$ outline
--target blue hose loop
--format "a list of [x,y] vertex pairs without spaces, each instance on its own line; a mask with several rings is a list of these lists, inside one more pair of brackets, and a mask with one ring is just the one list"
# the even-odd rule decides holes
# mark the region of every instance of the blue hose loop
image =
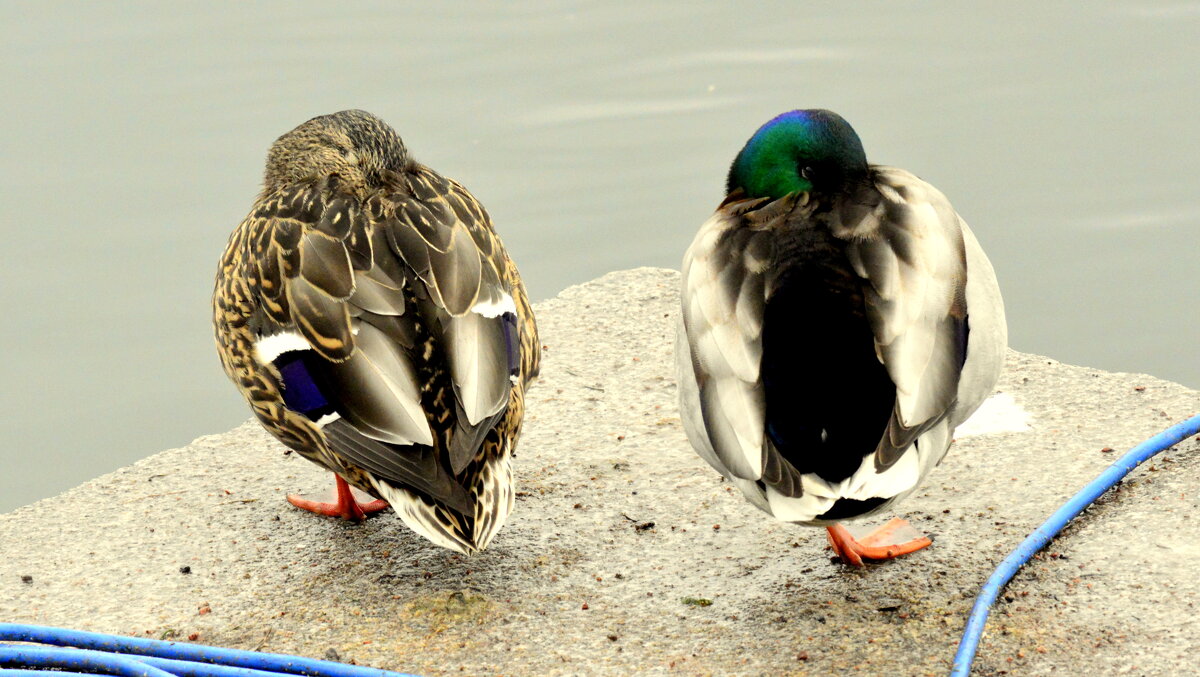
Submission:
[[[0,644],[0,668],[52,667],[72,671],[117,675],[125,677],[277,677],[281,674],[311,677],[414,677],[408,674],[282,654],[274,654],[71,630],[44,626],[0,623],[0,641],[43,644],[49,647]],[[2,670],[6,677],[13,670]]]
[[[279,677],[279,673],[260,670],[147,656],[129,657],[124,655],[76,648],[52,648],[24,645],[0,644],[0,666],[11,665],[34,666],[58,670],[80,668],[86,668],[108,674],[118,674],[111,670],[109,664],[114,656],[120,662],[128,659],[136,670],[133,674],[143,674],[147,666],[158,671],[151,674],[155,677],[171,676],[178,677]],[[0,670],[0,677],[12,677],[10,670]],[[48,677],[43,671],[40,677]],[[122,670],[121,674],[131,674]],[[59,677],[57,671],[53,677]]]
[[[0,677],[47,677],[46,671],[31,669],[10,669],[0,668]],[[95,677],[93,673],[89,673],[75,672],[63,670],[57,670],[53,672],[51,677]]]
[[950,677],[968,677],[990,610],[1001,590],[1032,557],[1045,546],[1076,516],[1139,465],[1155,455],[1200,432],[1200,415],[1196,415],[1148,439],[1127,452],[1065,503],[1003,560],[981,588],[966,624],[953,663]]
[[60,648],[51,648],[16,645],[1,645],[0,650],[0,666],[14,665],[47,669],[62,669],[86,673],[95,673],[113,675],[124,677],[172,677],[170,673],[125,656],[92,651],[65,651]]

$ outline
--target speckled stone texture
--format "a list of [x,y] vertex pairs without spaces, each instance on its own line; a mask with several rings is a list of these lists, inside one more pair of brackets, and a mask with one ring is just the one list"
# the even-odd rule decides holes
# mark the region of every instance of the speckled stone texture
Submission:
[[[999,387],[1033,415],[1032,432],[962,438],[924,488],[900,506],[898,512],[937,536],[933,548],[859,571],[831,562],[823,531],[774,522],[748,504],[690,450],[679,424],[672,357],[679,274],[670,270],[640,269],[610,274],[536,306],[545,346],[543,376],[531,393],[525,436],[517,452],[517,510],[489,550],[471,559],[453,555],[413,535],[390,513],[356,525],[299,512],[283,501],[285,492],[324,490],[331,477],[284,449],[253,423],[164,452],[50,499],[0,516],[0,619],[349,660],[423,674],[945,674],[974,594],[994,565],[1061,502],[1129,447],[1200,410],[1200,393],[1149,376],[1107,373],[1013,352]],[[1193,438],[1134,472],[1021,573],[994,610],[974,674],[1178,674],[1200,640],[1197,516],[1200,444]]]

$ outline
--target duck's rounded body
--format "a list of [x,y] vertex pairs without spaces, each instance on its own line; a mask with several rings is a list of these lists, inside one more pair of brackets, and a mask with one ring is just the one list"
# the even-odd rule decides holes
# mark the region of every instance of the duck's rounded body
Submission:
[[386,123],[363,111],[345,111],[312,119],[276,140],[269,154],[263,192],[231,237],[218,271],[213,301],[216,342],[223,366],[268,431],[304,457],[332,471],[355,487],[389,502],[408,526],[440,546],[467,553],[486,547],[513,507],[511,459],[522,421],[525,391],[538,373],[539,351],[536,327],[522,282],[481,205],[459,184],[412,160],[398,135]]
[[730,172],[727,198],[697,234],[683,261],[682,315],[677,351],[683,420],[689,439],[699,455],[736,485],[750,502],[783,521],[822,526],[876,512],[913,492],[947,452],[953,431],[990,395],[1002,367],[1006,343],[1004,310],[993,269],[972,233],[941,192],[905,170],[867,164],[856,134],[839,116],[820,110],[788,112],[763,126],[740,153]]

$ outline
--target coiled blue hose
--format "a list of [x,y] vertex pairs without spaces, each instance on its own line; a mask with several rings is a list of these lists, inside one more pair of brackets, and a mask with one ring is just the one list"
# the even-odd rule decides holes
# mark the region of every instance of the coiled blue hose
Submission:
[[277,677],[281,674],[315,677],[413,677],[402,673],[280,654],[274,654],[70,630],[44,626],[0,623],[0,642],[28,642],[50,646],[0,644],[0,668],[18,668],[0,670],[7,677],[34,673],[47,674],[30,668],[65,670],[54,675],[81,673],[118,675],[122,677]]
[[969,674],[988,615],[1001,590],[1024,564],[1060,532],[1067,523],[1140,464],[1157,454],[1200,432],[1200,414],[1166,430],[1136,446],[1116,461],[1099,476],[1080,490],[1027,537],[997,568],[982,587],[974,604],[955,655],[951,677],[965,677]]

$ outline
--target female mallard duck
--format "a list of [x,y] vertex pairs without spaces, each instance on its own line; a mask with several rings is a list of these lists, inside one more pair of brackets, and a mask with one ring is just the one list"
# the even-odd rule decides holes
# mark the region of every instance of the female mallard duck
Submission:
[[946,454],[953,431],[989,396],[1002,368],[1007,334],[1002,302],[993,269],[972,233],[941,192],[905,170],[868,164],[858,136],[843,118],[826,110],[797,110],[778,116],[760,128],[735,158],[728,176],[727,197],[698,233],[683,260],[682,315],[677,354],[683,420],[689,439],[699,455],[737,486],[751,503],[780,520],[828,528],[830,543],[842,561],[860,565],[863,558],[884,559],[925,547],[929,539],[888,543],[904,520],[896,520],[858,542],[835,521],[870,515],[911,493]]
[[[390,505],[410,528],[438,545],[467,554],[485,548],[507,518],[513,504],[511,459],[522,422],[525,391],[538,373],[539,349],[536,327],[523,285],[482,206],[464,187],[411,159],[399,136],[383,121],[364,111],[345,111],[312,119],[279,138],[269,150],[262,193],[249,214],[232,235],[218,270],[213,301],[216,342],[223,366],[268,431],[304,457],[336,473],[337,501],[328,504],[289,495],[292,504],[320,513],[355,518]],[[346,483],[383,500],[360,504]]]

